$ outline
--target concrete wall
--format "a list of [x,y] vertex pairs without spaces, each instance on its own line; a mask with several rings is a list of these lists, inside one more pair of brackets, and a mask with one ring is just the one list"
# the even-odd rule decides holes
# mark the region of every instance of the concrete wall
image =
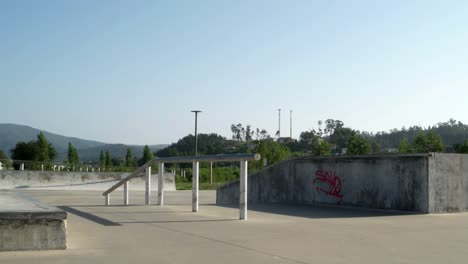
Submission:
[[[248,203],[257,203],[333,204],[374,208],[404,210],[428,212],[428,154],[422,155],[352,156],[320,158],[298,158],[285,161],[250,176],[248,182]],[[217,205],[236,205],[239,200],[239,182],[234,182],[217,189]]]
[[453,212],[468,211],[468,155],[460,154],[445,154],[434,153],[429,159],[429,192],[429,211],[433,213],[440,213]]
[[32,250],[47,250],[66,249],[66,227],[65,220],[37,219],[32,219],[30,220],[0,220],[0,251]]
[[[106,190],[123,178],[131,173],[107,172],[74,172],[40,171],[24,171],[4,170],[0,172],[0,189],[44,189],[67,190]],[[165,173],[165,178],[164,187],[166,191],[175,191],[175,181],[173,173]],[[141,177],[130,180],[130,190],[145,190],[143,173]],[[157,174],[152,174],[152,189],[157,191]]]

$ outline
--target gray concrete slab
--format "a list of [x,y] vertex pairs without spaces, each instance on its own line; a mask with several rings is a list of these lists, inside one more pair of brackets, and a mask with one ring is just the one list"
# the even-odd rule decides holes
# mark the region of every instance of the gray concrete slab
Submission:
[[0,220],[21,220],[25,219],[29,220],[40,219],[52,219],[61,220],[66,219],[66,212],[56,207],[50,206],[39,201],[31,198],[30,196],[19,193],[14,191],[0,190]]
[[24,192],[45,202],[62,207],[69,211],[68,220],[68,251],[57,251],[5,252],[0,254],[0,263],[18,264],[23,263],[168,263],[228,263],[360,263],[463,263],[468,257],[468,213],[458,213],[447,215],[422,215],[328,207],[319,208],[307,206],[263,205],[249,210],[249,221],[238,221],[238,208],[216,207],[214,192],[200,192],[200,213],[191,213],[191,196],[189,191],[168,192],[165,197],[167,205],[160,207],[156,205],[144,206],[144,192],[131,192],[131,206],[116,206],[121,193],[112,194],[116,201],[109,207],[103,206],[104,200],[100,192],[84,191],[24,191]]
[[66,229],[65,220],[67,215],[65,211],[59,209],[40,202],[25,194],[18,193],[11,191],[0,191],[0,251],[37,250],[66,249]]

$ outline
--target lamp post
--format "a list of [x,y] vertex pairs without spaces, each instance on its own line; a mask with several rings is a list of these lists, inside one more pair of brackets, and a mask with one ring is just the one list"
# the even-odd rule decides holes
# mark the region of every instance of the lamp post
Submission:
[[198,113],[203,112],[199,110],[192,110],[191,112],[195,113],[195,156],[197,156],[197,121]]

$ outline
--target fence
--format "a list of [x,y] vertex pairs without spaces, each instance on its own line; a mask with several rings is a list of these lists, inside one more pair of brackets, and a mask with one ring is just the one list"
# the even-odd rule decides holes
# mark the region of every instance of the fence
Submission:
[[137,167],[115,166],[102,166],[98,164],[92,163],[88,164],[84,163],[76,165],[70,165],[65,163],[55,162],[54,163],[48,162],[33,161],[23,160],[12,160],[0,159],[0,170],[15,170],[48,171],[72,171],[95,172],[130,172],[134,171]]

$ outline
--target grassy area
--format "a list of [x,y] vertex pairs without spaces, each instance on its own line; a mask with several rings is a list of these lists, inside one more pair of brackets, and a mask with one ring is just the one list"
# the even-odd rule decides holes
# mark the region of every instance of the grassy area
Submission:
[[[224,183],[215,183],[211,184],[207,183],[199,183],[199,190],[215,190],[219,187],[226,183],[227,182],[222,182]],[[176,189],[179,190],[191,190],[192,188],[192,183],[190,182],[176,182]]]
[[[213,184],[209,184],[209,168],[200,168],[200,172],[199,187],[200,190],[216,190],[220,186],[226,183],[230,182],[239,178],[239,167],[219,167],[217,168],[213,168]],[[175,176],[176,184],[176,190],[192,190],[192,175],[191,170],[188,169],[186,173],[187,173],[185,178],[180,176]]]

